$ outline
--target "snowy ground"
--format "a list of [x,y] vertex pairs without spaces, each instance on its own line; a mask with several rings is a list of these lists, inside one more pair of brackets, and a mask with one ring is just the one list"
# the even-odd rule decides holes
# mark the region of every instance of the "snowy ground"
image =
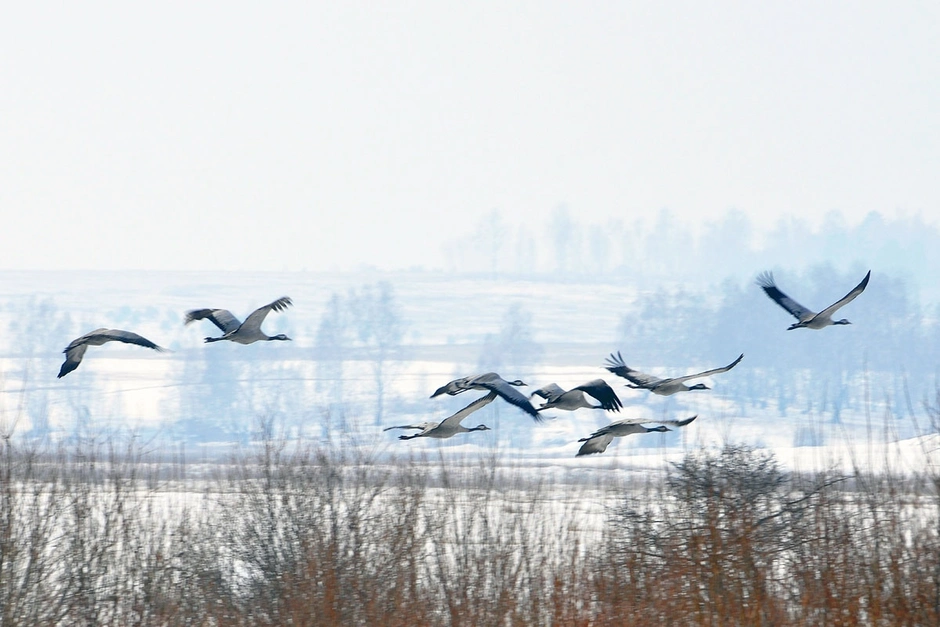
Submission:
[[[635,296],[628,287],[540,281],[498,281],[417,273],[397,275],[331,275],[292,273],[230,275],[207,273],[7,273],[3,273],[6,307],[0,309],[0,326],[12,330],[0,351],[0,426],[5,432],[26,433],[44,420],[53,432],[66,435],[81,429],[144,430],[159,443],[172,444],[185,409],[207,394],[207,384],[192,373],[206,364],[206,354],[233,365],[232,381],[244,432],[262,415],[279,419],[287,437],[348,437],[352,443],[391,453],[405,450],[458,456],[498,450],[502,456],[553,472],[574,473],[587,469],[653,468],[678,459],[687,450],[735,441],[771,449],[791,469],[888,467],[903,471],[925,467],[937,447],[933,439],[910,437],[926,431],[926,423],[900,425],[878,402],[855,403],[835,422],[810,405],[781,414],[772,398],[761,406],[744,405],[723,395],[722,384],[749,367],[746,360],[735,370],[706,381],[714,389],[664,398],[629,389],[602,367],[606,355],[619,348],[616,339],[623,305]],[[545,424],[535,426],[526,415],[506,405],[494,404],[467,419],[467,425],[488,424],[494,431],[464,434],[448,441],[397,441],[398,432],[382,432],[383,425],[442,419],[471,400],[465,397],[428,399],[430,391],[453,377],[474,372],[486,337],[497,332],[508,306],[519,303],[531,316],[533,338],[543,349],[542,359],[524,372],[530,390],[553,381],[566,388],[602,376],[615,386],[625,405],[620,415],[598,411],[554,412]],[[369,355],[353,352],[343,366],[343,420],[319,379],[316,331],[331,296],[379,279],[391,282],[406,325],[399,359],[386,363],[386,414],[381,425],[373,421],[375,386]],[[296,305],[283,314],[272,314],[264,326],[269,333],[287,332],[295,341],[242,346],[204,345],[201,338],[215,332],[210,324],[182,325],[184,311],[198,307],[227,307],[240,316],[281,295],[290,295]],[[699,419],[679,432],[616,439],[604,455],[576,459],[578,440],[617,416],[683,418],[696,414]],[[174,351],[160,354],[132,346],[110,345],[90,349],[78,371],[56,380],[62,349],[73,336],[101,326],[129,327]],[[55,333],[29,317],[29,307],[41,306],[60,323]],[[204,454],[225,449],[228,436],[221,434],[198,445]],[[796,446],[808,439],[825,446]],[[689,364],[689,369],[712,367],[717,364]],[[663,375],[662,369],[647,365],[644,370]]]

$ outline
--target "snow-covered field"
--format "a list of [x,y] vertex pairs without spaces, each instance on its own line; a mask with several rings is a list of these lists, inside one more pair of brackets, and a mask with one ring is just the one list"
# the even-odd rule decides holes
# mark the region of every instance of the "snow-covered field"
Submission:
[[[772,449],[784,463],[795,469],[864,466],[922,469],[936,448],[931,440],[911,437],[926,432],[927,418],[916,425],[898,421],[881,398],[870,399],[862,381],[849,381],[846,408],[835,422],[810,400],[782,413],[773,397],[756,404],[726,394],[750,366],[747,359],[734,370],[705,381],[713,389],[663,398],[623,387],[622,381],[602,368],[606,355],[619,349],[618,326],[636,292],[627,285],[459,277],[419,272],[394,274],[232,273],[54,273],[4,272],[0,326],[9,330],[0,347],[0,427],[21,435],[46,428],[58,439],[84,431],[142,431],[164,446],[186,437],[204,452],[224,450],[226,442],[250,440],[260,418],[272,418],[290,437],[346,437],[350,445],[388,453],[409,450],[458,456],[493,451],[534,466],[568,473],[584,469],[661,467],[691,449],[738,442]],[[469,401],[464,397],[428,399],[430,391],[452,378],[479,371],[513,308],[541,353],[529,363],[516,356],[505,359],[504,376],[524,378],[531,390],[552,381],[567,388],[601,376],[613,385],[625,404],[620,415],[593,410],[548,413],[551,419],[538,426],[516,409],[497,402],[467,419],[466,425],[487,424],[493,431],[465,434],[446,441],[397,441],[397,432],[382,432],[384,425],[442,419]],[[332,298],[383,280],[391,285],[402,323],[400,343],[383,364],[385,408],[377,425],[374,354],[366,344],[352,340],[343,357],[341,383],[324,379],[318,330]],[[267,333],[285,332],[294,340],[241,346],[203,343],[202,338],[217,331],[207,321],[184,327],[183,314],[190,308],[224,307],[241,317],[282,294],[292,296],[295,306],[266,320]],[[615,417],[682,418],[694,415],[699,419],[677,432],[616,439],[605,454],[575,459],[580,439]],[[131,329],[172,350],[166,354],[115,344],[90,349],[79,369],[62,379],[56,379],[62,348],[75,336],[101,326]],[[669,370],[644,363],[643,370],[664,376]],[[723,363],[741,349],[733,346],[715,361]],[[687,372],[719,365],[688,363]],[[204,423],[206,429],[193,437],[193,425]],[[230,406],[217,411],[220,399]]]

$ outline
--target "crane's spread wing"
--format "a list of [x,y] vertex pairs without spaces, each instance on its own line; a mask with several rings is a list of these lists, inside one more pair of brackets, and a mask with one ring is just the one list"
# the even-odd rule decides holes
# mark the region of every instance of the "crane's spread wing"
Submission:
[[595,433],[601,433],[618,425],[659,424],[674,427],[682,427],[687,425],[696,419],[697,414],[689,418],[681,420],[673,419],[666,420],[658,419],[630,418],[618,420],[599,430]]
[[220,329],[223,333],[227,333],[237,330],[242,323],[229,311],[224,309],[199,309],[188,311],[185,318],[185,324],[187,325],[197,320],[208,319]]
[[471,414],[492,402],[498,396],[494,390],[482,397],[477,399],[451,416],[443,420],[440,424],[442,426],[456,425]]
[[65,349],[66,358],[60,369],[57,378],[61,378],[73,371],[79,366],[89,344],[83,343],[73,346],[74,342]]
[[68,351],[72,350],[79,346],[85,345],[86,346],[98,337],[101,340],[96,343],[100,344],[107,341],[102,334],[106,333],[109,330],[105,328],[100,328],[83,335],[71,341],[67,347],[62,351],[68,354]]
[[613,353],[606,359],[606,369],[616,375],[626,379],[638,386],[648,388],[662,382],[663,379],[644,373],[638,371],[626,366],[619,351],[615,356]]
[[132,332],[116,329],[99,328],[95,330],[77,338],[70,343],[63,352],[67,352],[83,345],[101,345],[111,341],[117,341],[125,343],[134,344],[159,351],[164,351],[166,350],[144,337]]
[[464,389],[482,389],[489,385],[495,385],[501,383],[510,384],[502,378],[498,373],[494,372],[485,373],[456,380],[455,383]]
[[742,360],[744,355],[742,354],[732,362],[726,366],[701,372],[696,374],[688,375],[672,379],[672,381],[678,382],[682,382],[693,379],[726,372],[734,367]]
[[758,276],[757,283],[770,298],[796,318],[799,322],[817,315],[815,312],[803,306],[777,288],[771,272],[765,272]]
[[682,420],[672,420],[659,423],[669,426],[682,427],[687,425],[697,419],[697,415],[693,415],[692,417]]
[[531,394],[541,397],[550,403],[565,393],[564,389],[554,383],[550,383],[535,391]]
[[614,438],[613,434],[605,433],[578,440],[585,443],[580,448],[576,456],[580,456],[592,454],[603,453]]
[[619,420],[599,429],[586,438],[582,438],[578,442],[584,442],[576,456],[598,453],[604,452],[614,437],[630,435],[636,433],[642,433],[648,431],[642,424],[648,423],[679,427],[686,426],[697,418],[697,415],[683,420],[653,420],[637,418],[631,418]]
[[536,422],[541,422],[545,419],[531,403],[528,398],[524,395],[514,386],[495,373],[488,373],[475,378],[471,383],[496,393],[502,398],[511,404],[516,406],[528,413]]
[[61,366],[58,378],[63,377],[77,368],[81,361],[89,345],[101,345],[111,341],[117,341],[141,346],[162,352],[166,350],[144,337],[132,332],[116,329],[99,328],[72,341],[63,351],[66,355],[66,360]]
[[97,336],[105,339],[105,341],[117,341],[130,344],[134,344],[162,352],[167,350],[157,345],[148,339],[138,334],[129,331],[114,329],[106,329],[102,332],[97,334]]
[[[453,380],[438,388],[429,398],[434,398],[442,394],[455,395],[466,391],[471,388],[467,387],[468,382],[485,375],[473,375]],[[491,375],[496,373],[487,373]]]
[[424,422],[411,425],[406,425],[392,426],[384,428],[383,431],[386,431],[394,429],[413,429],[423,431],[431,427],[437,426],[438,423],[432,422]]
[[839,309],[853,300],[865,290],[869,281],[871,271],[869,271],[860,283],[841,299],[820,312],[818,315],[822,317],[829,317]]
[[601,403],[602,408],[609,411],[619,411],[622,406],[622,403],[612,388],[603,379],[596,379],[582,385],[578,386],[574,389],[580,390],[586,393]]
[[271,310],[278,312],[285,310],[288,306],[292,305],[292,300],[285,296],[257,309],[249,315],[243,324],[246,330],[254,329],[259,330],[263,321]]

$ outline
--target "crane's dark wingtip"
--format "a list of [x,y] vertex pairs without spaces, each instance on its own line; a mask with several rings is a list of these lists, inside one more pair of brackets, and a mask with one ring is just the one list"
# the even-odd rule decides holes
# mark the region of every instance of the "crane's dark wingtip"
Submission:
[[605,362],[605,368],[609,371],[619,376],[623,376],[621,373],[629,369],[628,368],[623,360],[621,352],[618,350],[616,354],[612,353],[608,356]]
[[525,400],[525,402],[517,405],[537,421],[541,422],[544,418],[539,409],[536,409],[532,404]]
[[760,274],[759,274],[756,280],[757,285],[766,290],[767,289],[775,287],[775,283],[772,272],[766,271]]
[[292,301],[290,297],[284,296],[271,303],[270,307],[275,311],[278,312],[285,310],[287,307],[292,305]]
[[434,398],[448,392],[448,388],[451,384],[449,383],[439,387],[433,392],[429,398]]
[[540,413],[536,413],[533,417],[534,421],[541,424],[547,421],[556,419],[556,416],[547,416]]

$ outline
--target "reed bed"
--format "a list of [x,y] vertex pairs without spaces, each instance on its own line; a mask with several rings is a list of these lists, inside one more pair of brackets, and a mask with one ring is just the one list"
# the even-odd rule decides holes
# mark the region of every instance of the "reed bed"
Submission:
[[562,481],[490,454],[471,458],[448,455],[376,456],[334,445],[283,439],[264,428],[257,443],[210,463],[194,464],[182,454],[159,455],[134,438],[97,438],[52,447],[9,438],[0,442],[0,623],[4,625],[403,625],[940,625],[940,474],[930,467],[917,472],[793,472],[783,469],[770,452],[739,444],[689,451],[680,462],[650,473],[598,472],[595,480]]

